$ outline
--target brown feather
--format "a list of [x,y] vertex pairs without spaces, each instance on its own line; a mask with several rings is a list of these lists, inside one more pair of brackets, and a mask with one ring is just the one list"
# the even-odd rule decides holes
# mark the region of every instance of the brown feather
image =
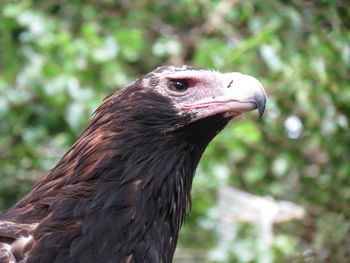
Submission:
[[[189,111],[183,110],[183,105],[215,97],[215,92],[220,93],[219,84],[226,80],[224,75],[212,70],[182,66],[159,68],[143,77],[126,88],[107,97],[94,114],[86,129],[75,143],[55,167],[44,176],[20,202],[0,215],[0,256],[7,262],[39,263],[116,262],[134,263],[147,262],[171,262],[175,249],[180,228],[191,200],[191,189],[194,173],[203,152],[208,144],[231,119],[239,114],[235,112],[231,114]],[[190,96],[185,97],[170,91],[168,86],[169,80],[175,72],[190,79],[186,82],[195,85],[191,90]]]

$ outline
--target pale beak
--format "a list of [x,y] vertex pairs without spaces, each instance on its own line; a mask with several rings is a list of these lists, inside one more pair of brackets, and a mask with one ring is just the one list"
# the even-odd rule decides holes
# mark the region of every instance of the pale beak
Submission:
[[259,117],[261,118],[265,110],[266,102],[266,94],[264,89],[261,83],[255,78],[252,76],[234,72],[236,73],[228,73],[224,74],[226,81],[226,88],[224,88],[224,93],[223,98],[226,103],[230,104],[230,108],[235,111],[242,113],[256,109],[258,109]]
[[202,117],[206,117],[221,113],[230,113],[236,116],[246,112],[258,109],[260,119],[264,112],[266,104],[266,94],[262,85],[258,80],[251,76],[235,72],[231,73],[222,74],[222,81],[217,84],[217,96],[208,96],[199,102],[192,104],[186,104],[182,106],[182,109],[191,110],[200,110]]

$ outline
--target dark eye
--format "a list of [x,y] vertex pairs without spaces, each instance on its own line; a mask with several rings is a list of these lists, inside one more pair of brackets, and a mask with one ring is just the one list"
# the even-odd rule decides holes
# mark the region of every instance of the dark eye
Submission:
[[175,80],[175,79],[173,80],[169,80],[168,86],[170,90],[178,92],[183,92],[187,90],[189,85],[188,86],[188,81],[185,79],[179,79]]

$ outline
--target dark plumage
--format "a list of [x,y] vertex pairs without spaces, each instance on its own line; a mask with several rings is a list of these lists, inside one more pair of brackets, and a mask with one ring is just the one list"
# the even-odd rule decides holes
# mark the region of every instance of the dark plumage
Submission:
[[187,205],[191,203],[190,189],[195,170],[203,152],[208,144],[229,121],[243,112],[258,108],[260,115],[264,112],[266,96],[260,83],[252,77],[238,73],[222,74],[213,70],[186,66],[172,66],[159,68],[141,78],[123,90],[111,94],[96,111],[86,130],[56,166],[44,176],[20,202],[0,215],[0,263],[7,262],[43,263],[52,262],[61,263],[90,262],[161,262],[166,263],[172,261],[178,237],[178,232],[185,215]]

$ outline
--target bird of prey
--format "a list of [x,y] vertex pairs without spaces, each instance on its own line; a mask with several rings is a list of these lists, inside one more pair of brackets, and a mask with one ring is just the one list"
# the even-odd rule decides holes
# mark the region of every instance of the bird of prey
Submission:
[[258,79],[237,72],[224,74],[214,70],[181,65],[160,67],[142,77],[122,90],[115,92],[108,96],[94,114],[86,129],[75,143],[54,168],[43,177],[23,199],[0,215],[0,263],[62,263],[95,262],[138,263],[142,262],[157,263],[167,263],[172,261],[177,242],[179,230],[191,203],[191,186],[196,168],[204,150],[211,140],[233,119],[245,112],[257,109],[261,117],[265,109],[266,94]]

